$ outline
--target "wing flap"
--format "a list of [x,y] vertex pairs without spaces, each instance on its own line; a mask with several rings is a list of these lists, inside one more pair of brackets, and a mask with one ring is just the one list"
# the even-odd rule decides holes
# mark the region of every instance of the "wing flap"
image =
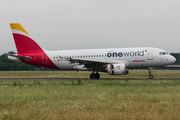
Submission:
[[105,69],[106,65],[111,63],[109,62],[94,60],[80,59],[69,58],[67,60],[71,62],[72,63],[79,63],[79,65],[85,65],[83,66],[90,70],[98,71],[102,69]]

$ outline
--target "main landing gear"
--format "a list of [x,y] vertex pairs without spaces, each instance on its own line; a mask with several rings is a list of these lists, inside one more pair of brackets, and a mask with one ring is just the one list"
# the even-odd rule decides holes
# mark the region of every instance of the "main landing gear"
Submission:
[[100,73],[99,75],[98,70],[94,75],[94,70],[91,75],[90,73],[90,79],[99,79],[100,77]]
[[152,68],[150,68],[152,67],[148,68],[149,75],[149,79],[152,79],[153,77],[152,73],[151,75],[152,70],[151,72]]

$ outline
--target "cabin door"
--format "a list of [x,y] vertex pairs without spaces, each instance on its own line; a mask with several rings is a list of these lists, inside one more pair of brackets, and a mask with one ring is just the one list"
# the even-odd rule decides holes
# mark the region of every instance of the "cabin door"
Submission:
[[147,52],[147,60],[153,60],[153,50],[152,49],[148,49]]
[[47,64],[48,63],[47,58],[47,56],[44,52],[42,55],[42,62],[43,64]]

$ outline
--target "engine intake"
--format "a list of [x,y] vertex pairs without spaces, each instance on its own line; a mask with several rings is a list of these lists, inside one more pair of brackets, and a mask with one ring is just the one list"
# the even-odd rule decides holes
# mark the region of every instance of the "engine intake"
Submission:
[[107,68],[108,74],[113,75],[122,75],[129,74],[129,70],[127,68],[126,70],[125,64],[121,63],[123,64],[111,64],[107,65]]

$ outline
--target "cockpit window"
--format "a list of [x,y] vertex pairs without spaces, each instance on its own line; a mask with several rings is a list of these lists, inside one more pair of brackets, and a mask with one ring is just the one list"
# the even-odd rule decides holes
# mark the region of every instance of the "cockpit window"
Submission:
[[168,55],[168,53],[166,52],[160,52],[159,55]]

